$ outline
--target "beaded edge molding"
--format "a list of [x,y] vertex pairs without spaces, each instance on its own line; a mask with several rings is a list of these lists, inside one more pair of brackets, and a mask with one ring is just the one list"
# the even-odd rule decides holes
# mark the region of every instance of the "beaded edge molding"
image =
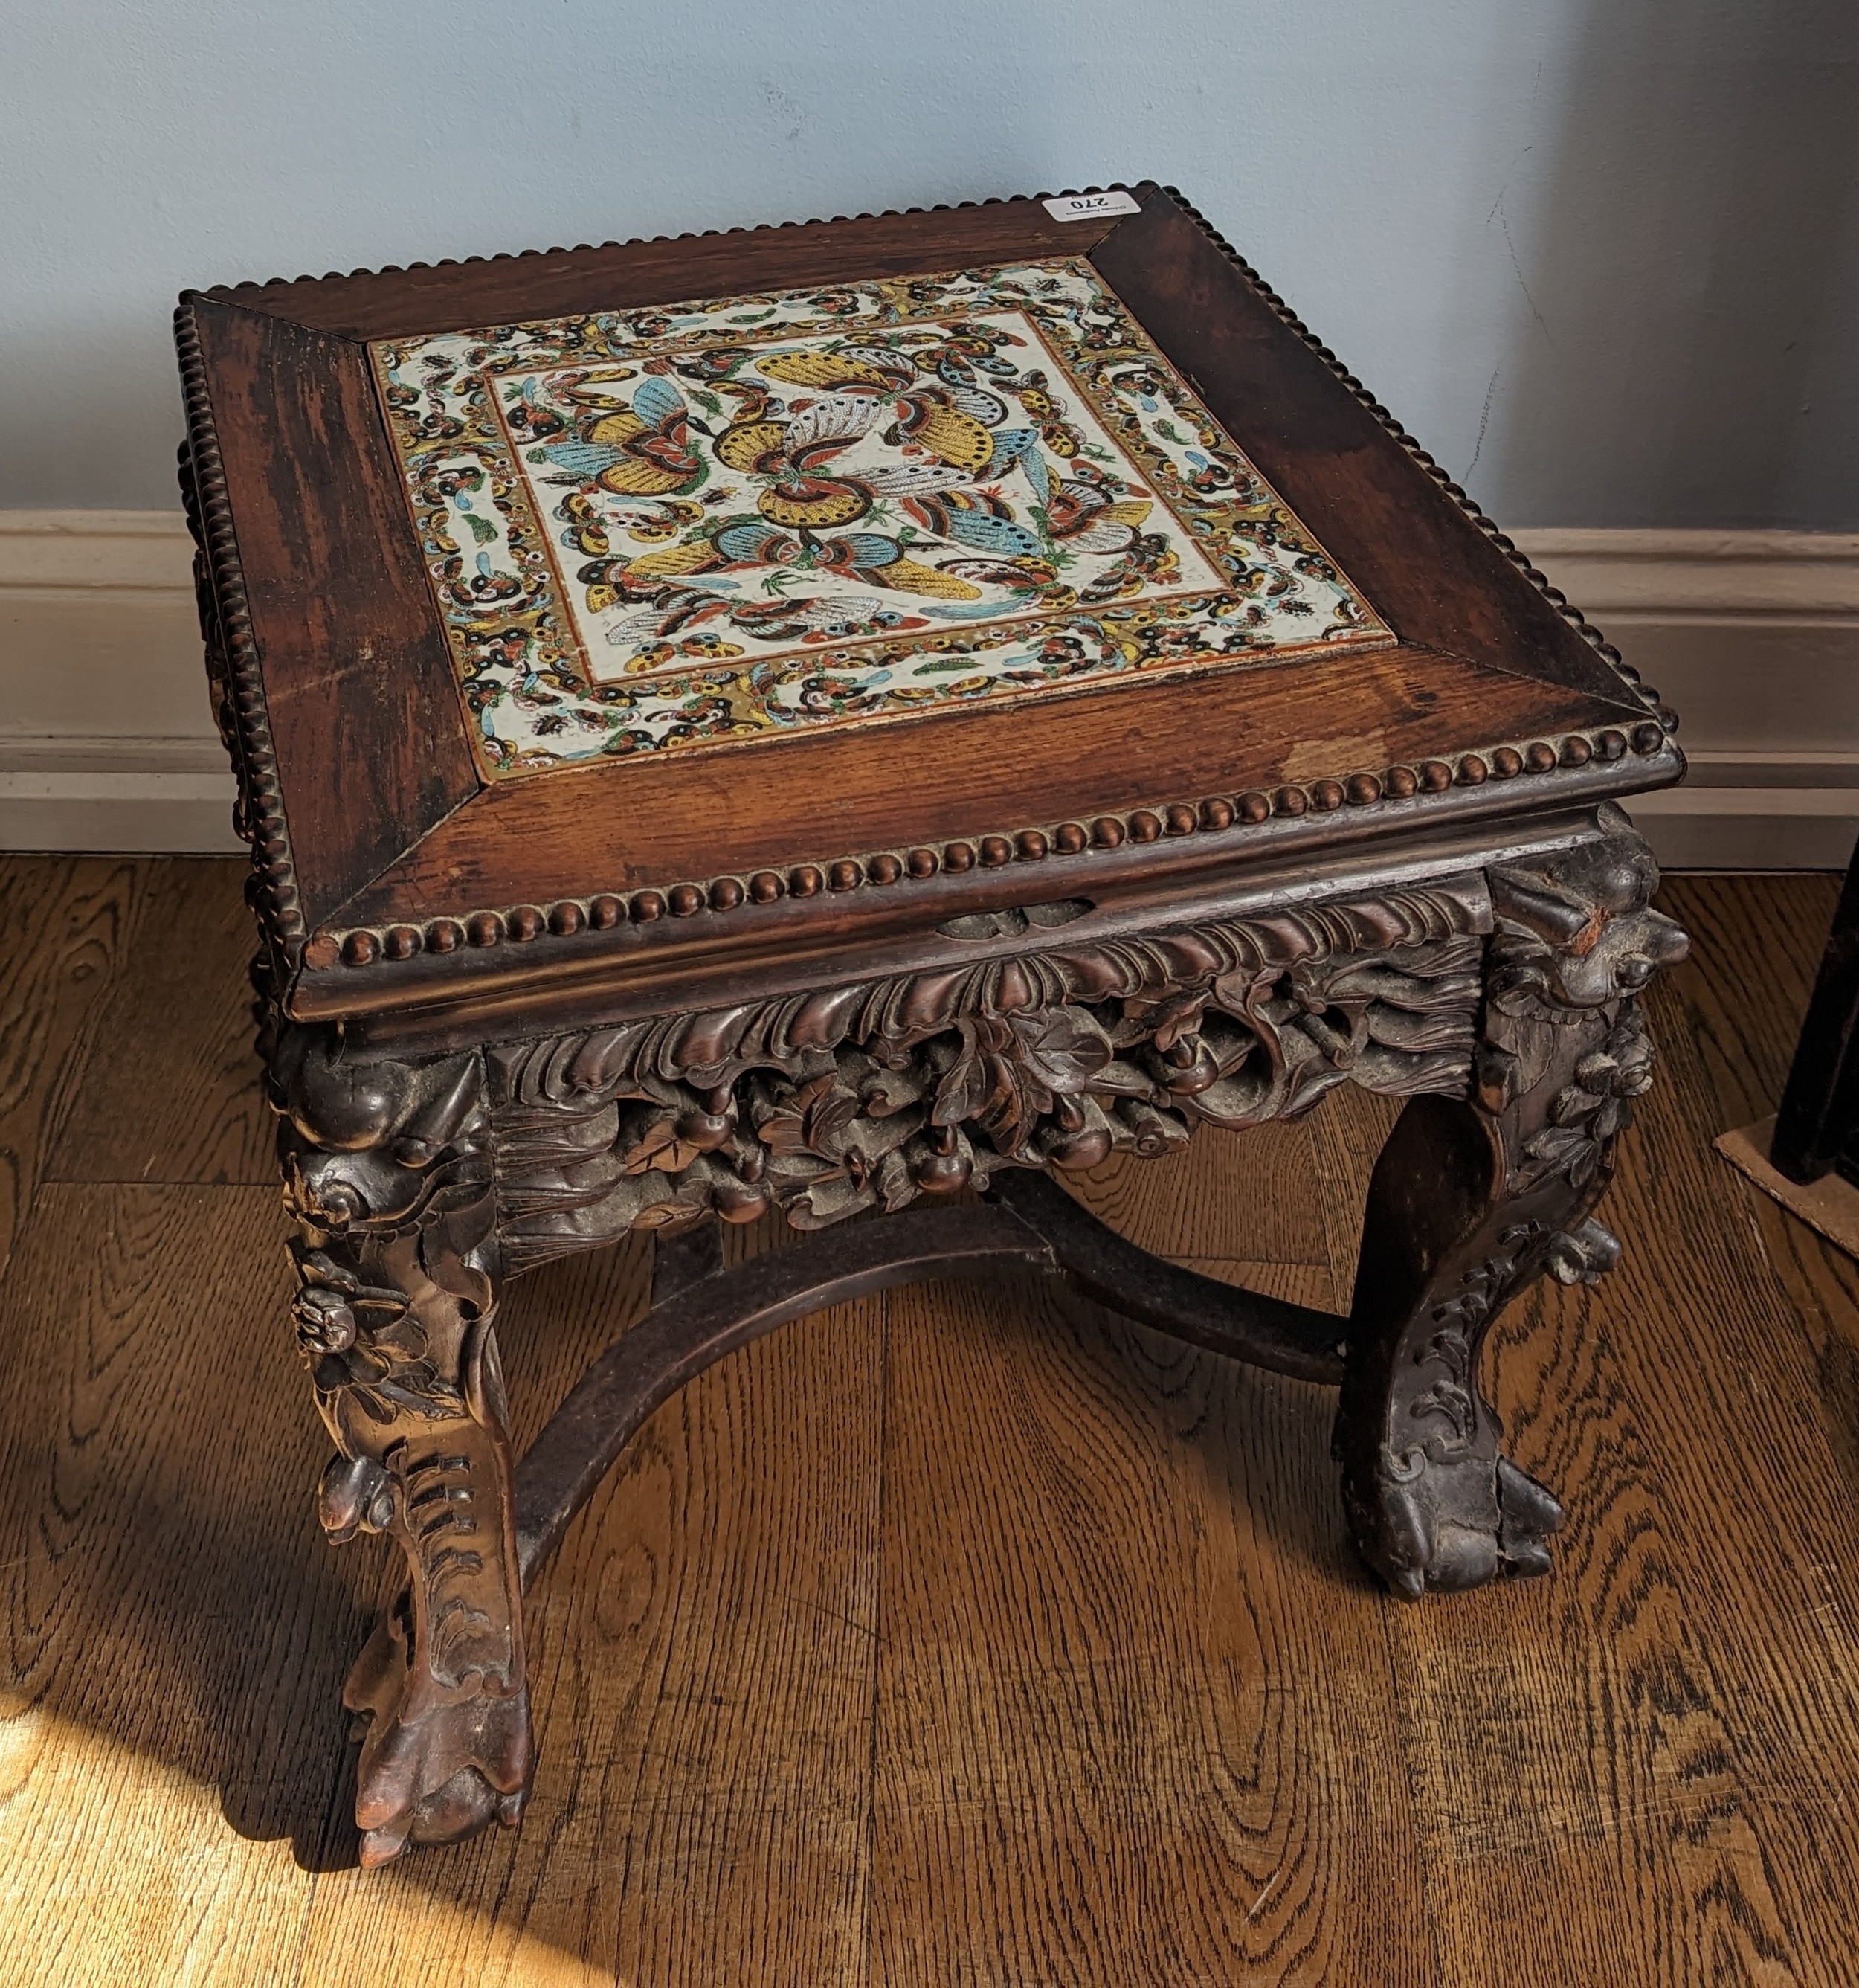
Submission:
[[291,850],[262,678],[205,376],[204,360],[191,306],[184,299],[174,313],[175,340],[181,374],[188,437],[182,453],[182,492],[206,576],[200,603],[204,619],[210,593],[216,627],[201,630],[210,653],[217,647],[225,668],[223,694],[236,732],[235,766],[241,796],[234,827],[251,846],[255,881],[254,907],[277,949],[288,955],[305,938],[306,930]]
[[[196,330],[185,299],[175,315],[201,536],[226,655],[230,699],[238,731],[244,820],[267,918],[282,952],[311,972],[404,960],[421,954],[611,930],[621,925],[819,894],[1041,859],[1050,853],[1071,854],[1349,806],[1359,807],[1516,776],[1660,752],[1678,719],[1579,609],[1576,609],[1175,187],[1158,188],[1232,263],[1252,290],[1607,664],[1649,718],[1627,734],[1613,728],[1565,737],[1559,749],[1541,740],[1405,766],[1191,803],[1180,801],[1093,820],[951,841],[943,848],[887,851],[671,887],[486,910],[418,925],[327,928],[306,935],[262,685]],[[457,267],[1000,206],[1104,191],[1093,188],[833,216],[830,221],[785,221],[477,256],[221,286],[201,295],[225,297],[317,281],[365,279],[428,268]]]
[[614,930],[620,926],[799,898],[1043,860],[1050,855],[1077,856],[1282,819],[1408,800],[1504,780],[1660,753],[1667,742],[1664,727],[1648,719],[1628,733],[1614,728],[1563,736],[1559,748],[1543,739],[1385,769],[1218,797],[1098,816],[1090,821],[954,840],[945,844],[798,864],[624,894],[613,891],[410,923],[319,929],[303,951],[303,965],[313,972],[407,960],[422,952],[441,953]]
[[[541,249],[499,252],[488,255],[441,258],[433,262],[417,261],[406,265],[384,264],[377,268],[326,272],[320,278],[307,274],[216,286],[197,294],[217,299],[229,298],[242,292],[260,292],[306,283],[364,280],[431,269],[463,268],[563,255],[598,253],[616,248],[634,248],[864,221],[909,218],[914,215],[981,210],[997,206],[1024,205],[1101,193],[1112,189],[1092,187],[1053,194],[1002,196],[821,218],[769,222],[586,243]],[[1171,188],[1163,188],[1188,213],[1195,211]],[[1138,181],[1138,184],[1157,185],[1155,181]]]
[[1350,394],[1571,627],[1609,666],[1636,701],[1647,708],[1666,734],[1677,729],[1677,715],[1663,705],[1656,691],[1643,685],[1639,673],[1623,661],[1620,652],[1549,580],[1393,415],[1300,320],[1279,294],[1177,188],[1166,184],[1160,188],[1197,225],[1230,262],[1273,313],[1317,356]]
[[[1178,188],[1167,183],[1137,181],[1163,193],[1208,236],[1276,317],[1321,360],[1334,376],[1572,627],[1613,669],[1631,692],[1671,732],[1676,719],[1661,707],[1656,691],[1643,688],[1638,673],[1622,662],[1619,651],[1548,579],[1364,385]],[[1098,194],[1110,189],[1093,187],[877,211],[805,221],[786,221],[528,250],[325,273],[247,281],[202,292],[211,296],[292,287],[302,282],[362,280],[434,268],[463,267],[798,229],[1038,202]]]

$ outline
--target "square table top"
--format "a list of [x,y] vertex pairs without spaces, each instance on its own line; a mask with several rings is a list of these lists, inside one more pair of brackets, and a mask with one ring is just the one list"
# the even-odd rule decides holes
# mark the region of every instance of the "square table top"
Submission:
[[683,752],[1086,689],[1115,677],[1229,667],[1346,642],[1390,644],[1388,631],[1083,257],[1051,257],[976,269],[715,299],[371,343],[369,350],[484,779],[493,783],[603,759]]
[[1675,779],[1683,766],[1649,693],[1177,194],[1148,185],[1118,191],[188,293],[177,316],[190,423],[185,458],[221,651],[216,666],[287,1009],[326,1016],[519,995],[526,982],[660,972],[674,953],[735,966],[884,932],[1173,872],[1222,871],[1347,840],[1600,799]]

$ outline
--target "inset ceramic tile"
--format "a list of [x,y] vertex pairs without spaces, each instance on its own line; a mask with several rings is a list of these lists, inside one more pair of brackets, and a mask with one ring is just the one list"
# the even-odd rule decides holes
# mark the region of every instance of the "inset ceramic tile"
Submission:
[[1047,696],[1124,674],[1235,666],[1337,644],[1390,642],[1386,627],[1085,263],[1065,261],[437,335],[371,348],[484,769],[501,777],[611,756],[912,716],[958,703]]

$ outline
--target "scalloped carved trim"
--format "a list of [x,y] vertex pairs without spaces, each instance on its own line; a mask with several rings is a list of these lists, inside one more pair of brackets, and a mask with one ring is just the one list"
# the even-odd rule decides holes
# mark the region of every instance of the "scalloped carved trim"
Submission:
[[1651,718],[1627,732],[1614,729],[1492,747],[1445,759],[1193,801],[1181,800],[1078,821],[958,839],[945,844],[823,860],[629,893],[611,891],[539,904],[487,908],[424,922],[319,929],[303,950],[303,965],[315,972],[404,961],[424,952],[441,953],[610,931],[623,925],[735,911],[744,904],[903,884],[937,876],[1100,852],[1157,840],[1256,827],[1272,820],[1404,801],[1521,777],[1535,778],[1634,755],[1651,756],[1665,748],[1666,732]]

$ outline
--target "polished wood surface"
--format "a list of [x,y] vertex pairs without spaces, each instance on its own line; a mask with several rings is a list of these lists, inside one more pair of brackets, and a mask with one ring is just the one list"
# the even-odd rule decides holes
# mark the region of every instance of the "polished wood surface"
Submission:
[[1542,593],[1523,583],[1506,555],[1457,504],[1442,501],[1435,478],[1364,401],[1339,389],[1330,360],[1260,303],[1259,290],[1202,223],[1164,191],[1147,191],[1143,212],[1112,232],[1091,257],[1093,264],[1296,515],[1304,519],[1405,644],[1457,654],[1609,698],[1619,695],[1614,674]]
[[[19,941],[0,986],[6,1143],[19,1229],[0,1291],[0,1913],[8,1982],[945,1983],[1833,1983],[1851,1977],[1858,1862],[1842,1804],[1859,1763],[1859,1587],[1850,1547],[1859,1449],[1859,1273],[1710,1154],[1710,1138],[1773,1107],[1837,890],[1832,879],[1678,881],[1666,893],[1696,952],[1648,997],[1663,1065],[1603,1210],[1629,1239],[1623,1268],[1595,1290],[1540,1286],[1501,1329],[1494,1391],[1522,1464],[1581,1491],[1548,1580],[1399,1608],[1350,1559],[1326,1455],[1329,1392],[1202,1356],[1049,1292],[935,1286],[843,1307],[725,1360],[654,1418],[536,1588],[531,1679],[551,1737],[525,1827],[362,1877],[350,1868],[349,1767],[328,1707],[387,1569],[378,1549],[330,1555],[302,1494],[325,1445],[302,1405],[275,1188],[251,1155],[238,865],[11,857],[0,865],[0,915]],[[1302,1305],[1346,1304],[1367,1163],[1389,1107],[1338,1096],[1306,1121],[1090,1177],[1090,1204],[1154,1248]],[[502,1327],[521,1442],[649,1293],[648,1243],[554,1263],[513,1286]],[[201,992],[179,1030],[174,988],[144,972],[154,919],[184,921]],[[758,1228],[729,1236],[732,1255],[778,1243]]]
[[[906,898],[927,930],[989,892],[987,840],[1046,854],[1098,847],[1107,818],[1125,870],[1191,867],[1228,876],[1273,854],[1270,816],[1296,814],[1313,842],[1406,835],[1453,817],[1491,773],[1519,816],[1583,797],[1667,785],[1682,771],[1648,698],[1612,668],[1593,634],[1170,191],[1144,181],[1136,215],[1060,224],[1034,200],[188,293],[177,317],[190,415],[189,465],[235,689],[230,700],[287,1013],[305,1017],[430,1004],[515,958],[539,987],[556,978],[556,953],[613,952],[607,935],[671,912],[712,921],[718,949],[742,955],[881,926]],[[1355,582],[1395,638],[1385,647],[1278,658],[1196,678],[1111,680],[1066,695],[904,718],[913,779],[899,782],[897,723],[624,758],[484,786],[475,774],[440,622],[368,370],[365,339],[883,276],[984,266],[1024,255],[1087,257]],[[1153,813],[1153,835],[1124,819]]]
[[1025,257],[1087,255],[1121,222],[1117,218],[1057,221],[1035,198],[1020,198],[962,206],[664,237],[572,249],[479,257],[404,269],[223,287],[209,294],[350,340],[368,340],[607,309],[628,309],[703,297],[963,268]]
[[[675,884],[702,877],[948,840],[1246,789],[1269,792],[1289,779],[1340,779],[1518,737],[1557,737],[1590,725],[1631,729],[1643,712],[1445,654],[1360,649],[1161,681],[1130,681],[1024,707],[961,708],[895,722],[553,772],[493,786],[434,830],[342,909],[343,921],[360,925],[428,918],[446,908]],[[926,925],[966,908],[997,880],[980,869],[904,888]],[[1241,840],[1129,850],[1121,863],[1233,867]],[[814,921],[853,929],[880,915],[881,891],[830,895],[805,908]],[[1049,856],[1036,877],[1019,871],[1021,888],[1063,894],[1106,866],[1095,854],[1070,865]],[[609,796],[624,793],[624,835],[610,844],[588,832]],[[1526,781],[1509,789],[1517,810],[1535,798]],[[1352,825],[1346,812],[1330,825],[1346,834]],[[901,752],[912,777],[897,779]]]
[[403,851],[410,840],[478,791],[453,671],[363,348],[264,313],[204,301],[192,309],[203,356],[216,385],[215,420],[248,604],[262,654],[265,698],[304,918],[313,925],[327,917]]

